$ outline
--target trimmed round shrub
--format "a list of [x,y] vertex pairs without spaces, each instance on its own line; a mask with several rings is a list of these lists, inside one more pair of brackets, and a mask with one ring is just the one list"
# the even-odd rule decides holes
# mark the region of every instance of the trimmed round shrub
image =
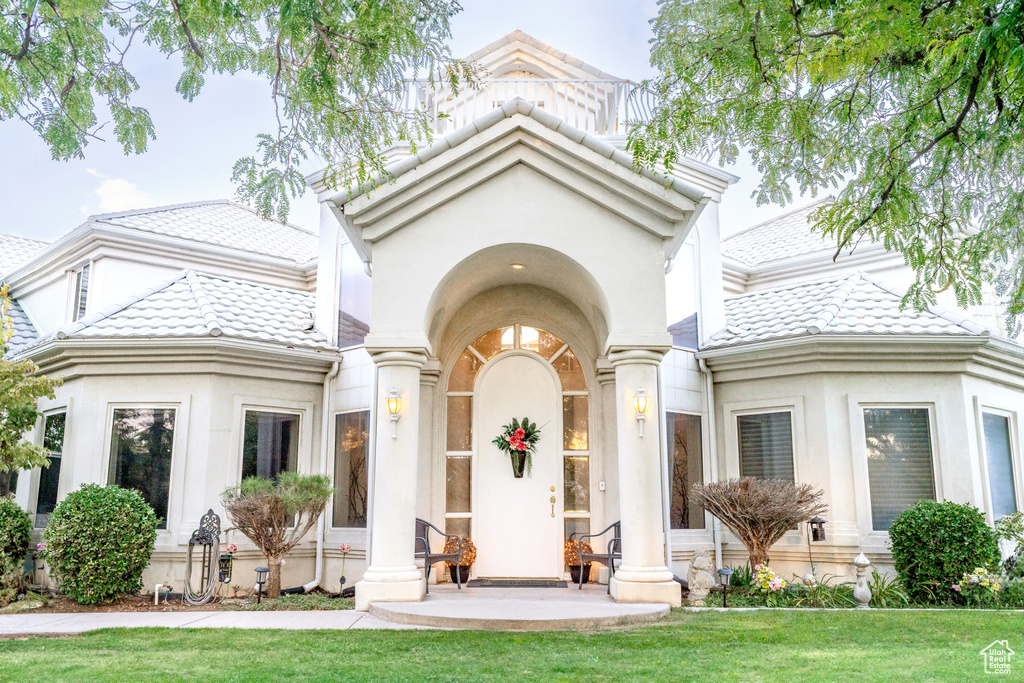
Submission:
[[5,557],[20,564],[24,558],[30,543],[31,523],[28,513],[24,510],[11,498],[0,496],[0,559]]
[[920,501],[897,517],[889,528],[889,536],[895,568],[909,597],[916,602],[942,602],[955,600],[958,595],[952,585],[960,583],[963,576],[977,568],[993,568],[1000,558],[996,534],[986,523],[984,515],[972,505],[927,500]]
[[45,556],[51,577],[57,582],[60,591],[80,604],[96,604],[139,593],[142,587],[142,574],[149,562],[155,544],[157,520],[154,510],[137,491],[111,485],[104,487],[88,483],[69,495],[55,508],[44,533],[46,545]]

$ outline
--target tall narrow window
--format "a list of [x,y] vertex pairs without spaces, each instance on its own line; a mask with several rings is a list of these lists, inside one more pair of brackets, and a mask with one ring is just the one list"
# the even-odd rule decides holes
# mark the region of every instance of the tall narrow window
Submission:
[[108,481],[124,488],[136,489],[153,508],[158,519],[158,528],[166,529],[175,418],[175,409],[125,408],[114,410],[113,419],[111,452]]
[[368,482],[367,459],[367,449],[369,430],[369,411],[355,412],[336,415],[336,431],[334,476],[335,488],[332,523],[334,527],[365,528],[367,523]]
[[1005,416],[986,412],[983,416],[983,423],[993,519],[997,520],[1018,510],[1015,490],[1009,418]]
[[75,273],[75,291],[72,315],[72,321],[76,321],[84,317],[86,312],[90,275],[90,264],[85,264],[82,268]]
[[694,483],[703,483],[703,470],[701,424],[700,416],[668,412],[666,416],[667,424],[668,447],[671,496],[670,520],[672,529],[705,529],[703,508],[690,499],[690,492]]
[[66,413],[62,412],[45,416],[44,428],[43,445],[49,459],[49,466],[40,469],[40,479],[37,498],[35,524],[36,528],[42,528],[46,526],[50,515],[53,511],[57,501],[66,419]]
[[740,473],[742,477],[748,477],[794,481],[794,457],[792,435],[792,414],[788,411],[737,416],[739,444]]
[[931,442],[928,411],[924,408],[868,408],[864,410],[865,431],[873,530],[886,531],[897,516],[920,500],[935,498]]
[[242,478],[256,476],[269,479],[276,479],[282,471],[296,472],[298,442],[299,416],[294,414],[278,413],[259,411],[245,411]]

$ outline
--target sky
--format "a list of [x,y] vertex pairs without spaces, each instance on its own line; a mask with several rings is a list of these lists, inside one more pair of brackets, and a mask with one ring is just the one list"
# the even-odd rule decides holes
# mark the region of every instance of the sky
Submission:
[[[148,109],[154,121],[157,138],[142,155],[125,156],[115,139],[88,144],[85,158],[64,162],[53,160],[46,145],[22,121],[0,121],[0,232],[49,241],[71,230],[93,214],[211,199],[234,199],[231,171],[234,161],[255,151],[256,134],[276,130],[267,82],[244,75],[209,77],[202,93],[190,104],[173,91],[180,71],[176,58],[169,59],[145,46],[137,46],[129,66],[141,84],[133,103]],[[639,80],[655,75],[649,64],[650,19],[656,15],[657,1],[563,0],[463,0],[464,11],[453,19],[453,54],[463,57],[518,28],[617,77]],[[757,183],[758,172],[745,161],[726,169],[742,179],[727,192],[720,215],[725,235],[789,210],[778,206],[756,207],[750,196]],[[310,229],[318,228],[318,211],[315,197],[310,191],[293,202],[289,221]],[[811,202],[811,198],[796,199],[797,206]],[[317,170],[312,163],[306,172]]]

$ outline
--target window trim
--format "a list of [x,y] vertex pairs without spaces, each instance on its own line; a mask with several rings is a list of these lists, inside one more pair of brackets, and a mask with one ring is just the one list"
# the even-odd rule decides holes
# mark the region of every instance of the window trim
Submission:
[[[328,440],[328,471],[332,480],[332,493],[324,513],[328,517],[326,526],[329,531],[369,533],[370,514],[371,470],[373,463],[371,456],[372,437],[375,426],[373,422],[374,414],[370,407],[366,407],[332,411],[330,423],[330,434]],[[355,413],[367,413],[367,424],[366,457],[368,498],[367,503],[367,525],[363,527],[341,527],[333,525],[333,515],[334,497],[337,490],[337,484],[334,478],[336,459],[336,433],[338,416]]]
[[943,500],[945,496],[941,468],[942,452],[938,429],[938,413],[936,403],[916,400],[917,396],[903,395],[898,392],[883,399],[877,394],[866,395],[848,394],[848,404],[853,474],[854,503],[859,536],[862,545],[868,545],[866,552],[890,552],[887,545],[889,537],[888,531],[876,531],[873,527],[867,454],[866,431],[864,420],[864,410],[872,408],[892,408],[927,409],[932,460],[932,471],[936,500]]
[[671,491],[670,474],[668,470],[668,462],[671,455],[668,450],[667,437],[668,413],[694,416],[700,419],[702,470],[702,478],[705,483],[711,481],[711,464],[708,458],[717,456],[709,452],[709,421],[705,413],[692,410],[676,410],[667,408],[662,410],[663,421],[661,426],[664,430],[661,435],[663,455],[662,459],[665,464],[665,475],[666,484],[663,491],[666,521],[666,527],[671,534],[707,535],[713,533],[714,516],[704,510],[704,528],[698,529],[680,529],[672,528],[670,519],[671,509]]
[[1024,510],[1024,467],[1020,466],[1020,459],[1024,449],[1022,449],[1018,413],[981,402],[977,395],[973,398],[980,471],[984,505],[984,512],[989,525],[994,524],[993,504],[989,474],[989,458],[984,430],[983,415],[987,413],[1007,418],[1009,430],[1011,473],[1018,511]]
[[799,482],[803,480],[802,464],[806,448],[804,414],[804,398],[799,396],[728,403],[723,405],[726,420],[725,437],[726,452],[724,477],[720,472],[721,479],[735,479],[740,477],[739,429],[738,416],[785,412],[791,413],[794,481]]
[[175,432],[172,442],[170,476],[168,487],[168,499],[167,522],[165,529],[157,529],[157,546],[167,543],[174,545],[177,539],[190,536],[192,530],[187,523],[183,523],[185,483],[184,479],[189,430],[191,395],[172,397],[159,397],[141,398],[137,400],[119,398],[107,402],[105,414],[104,439],[102,448],[101,469],[99,476],[104,485],[111,485],[110,476],[111,447],[113,435],[113,414],[116,409],[172,409],[176,410],[175,421]]
[[265,397],[235,395],[233,403],[231,447],[228,464],[225,468],[225,488],[231,488],[239,485],[242,479],[245,415],[246,411],[260,411],[299,415],[299,442],[297,448],[295,472],[315,472],[311,447],[314,409],[314,402],[285,400],[267,401]]

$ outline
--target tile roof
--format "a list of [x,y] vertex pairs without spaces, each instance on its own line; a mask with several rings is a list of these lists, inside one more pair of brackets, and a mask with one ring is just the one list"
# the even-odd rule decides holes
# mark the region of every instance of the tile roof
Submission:
[[811,214],[822,206],[835,200],[831,197],[827,197],[809,205],[765,222],[743,230],[723,240],[721,246],[723,256],[740,262],[748,266],[754,266],[812,253],[835,250],[835,246],[831,241],[827,241],[819,234],[813,232]]
[[814,335],[869,335],[877,337],[888,335],[961,336],[985,336],[989,334],[984,327],[958,314],[936,307],[917,314],[911,309],[901,310],[902,293],[872,279],[861,272],[837,279],[799,284],[778,289],[758,291],[726,299],[726,328],[713,335],[704,345],[703,350],[717,349],[768,341]]
[[17,300],[12,300],[9,315],[12,321],[14,334],[8,343],[8,354],[13,355],[28,347],[32,342],[38,338],[39,334],[34,325],[26,313]]
[[129,299],[60,329],[47,339],[132,339],[224,337],[264,342],[294,348],[314,350],[336,350],[321,333],[311,329],[315,294],[215,276],[200,274],[188,270]]
[[0,234],[0,275],[9,272],[21,263],[27,260],[47,246],[46,242],[10,235]]
[[258,213],[247,207],[225,200],[215,200],[115,213],[102,214],[90,217],[89,222],[98,222],[240,251],[290,260],[300,265],[310,262],[318,256],[319,242],[317,234],[296,226],[263,219]]

